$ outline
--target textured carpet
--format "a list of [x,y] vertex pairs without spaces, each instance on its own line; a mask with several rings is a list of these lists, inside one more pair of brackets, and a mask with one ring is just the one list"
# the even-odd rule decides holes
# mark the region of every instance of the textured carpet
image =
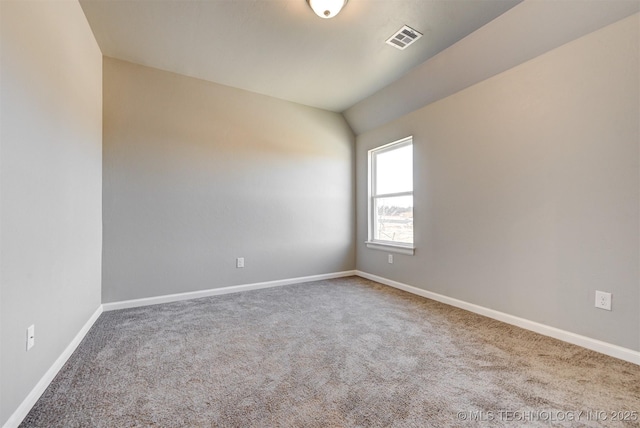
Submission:
[[[201,427],[222,426],[235,427],[396,426],[400,427],[495,426],[639,426],[640,396],[640,367],[360,278],[351,277],[103,313],[72,356],[23,422],[22,427]],[[614,421],[615,415],[632,420]]]

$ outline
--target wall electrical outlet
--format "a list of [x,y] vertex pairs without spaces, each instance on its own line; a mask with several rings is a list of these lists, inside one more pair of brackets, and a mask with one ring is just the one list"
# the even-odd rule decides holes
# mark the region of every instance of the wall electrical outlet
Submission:
[[611,311],[612,300],[612,296],[611,293],[604,292],[600,291],[596,291],[595,294],[595,307],[598,308],[607,310]]
[[31,349],[35,344],[35,327],[36,326],[32,325],[28,327],[27,332],[27,340],[26,349],[27,351]]
[[392,254],[388,254],[388,262],[389,264],[393,264],[394,260],[393,261],[393,256]]
[[236,259],[236,267],[239,268],[244,268],[245,264],[244,264],[245,262],[243,257],[241,257]]

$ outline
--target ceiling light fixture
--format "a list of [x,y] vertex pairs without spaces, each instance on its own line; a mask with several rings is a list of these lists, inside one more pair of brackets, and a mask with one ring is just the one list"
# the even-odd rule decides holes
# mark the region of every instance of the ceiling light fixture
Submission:
[[316,15],[322,18],[331,18],[337,15],[342,9],[346,4],[348,0],[307,0],[307,2]]

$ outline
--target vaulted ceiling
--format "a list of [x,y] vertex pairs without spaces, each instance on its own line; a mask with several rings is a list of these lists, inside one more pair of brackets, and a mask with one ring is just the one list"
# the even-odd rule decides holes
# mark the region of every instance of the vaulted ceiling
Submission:
[[[412,69],[486,24],[523,0],[350,0],[338,16],[331,19],[321,19],[315,15],[304,0],[81,0],[82,7],[104,55],[332,111],[341,112],[393,82]],[[425,35],[404,51],[388,46],[384,41],[404,25],[409,25]]]

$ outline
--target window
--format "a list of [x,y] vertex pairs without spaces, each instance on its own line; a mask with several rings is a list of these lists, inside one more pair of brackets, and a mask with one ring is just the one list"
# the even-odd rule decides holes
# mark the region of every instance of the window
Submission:
[[369,239],[366,244],[370,248],[380,249],[408,254],[413,254],[413,155],[412,136],[369,151]]

